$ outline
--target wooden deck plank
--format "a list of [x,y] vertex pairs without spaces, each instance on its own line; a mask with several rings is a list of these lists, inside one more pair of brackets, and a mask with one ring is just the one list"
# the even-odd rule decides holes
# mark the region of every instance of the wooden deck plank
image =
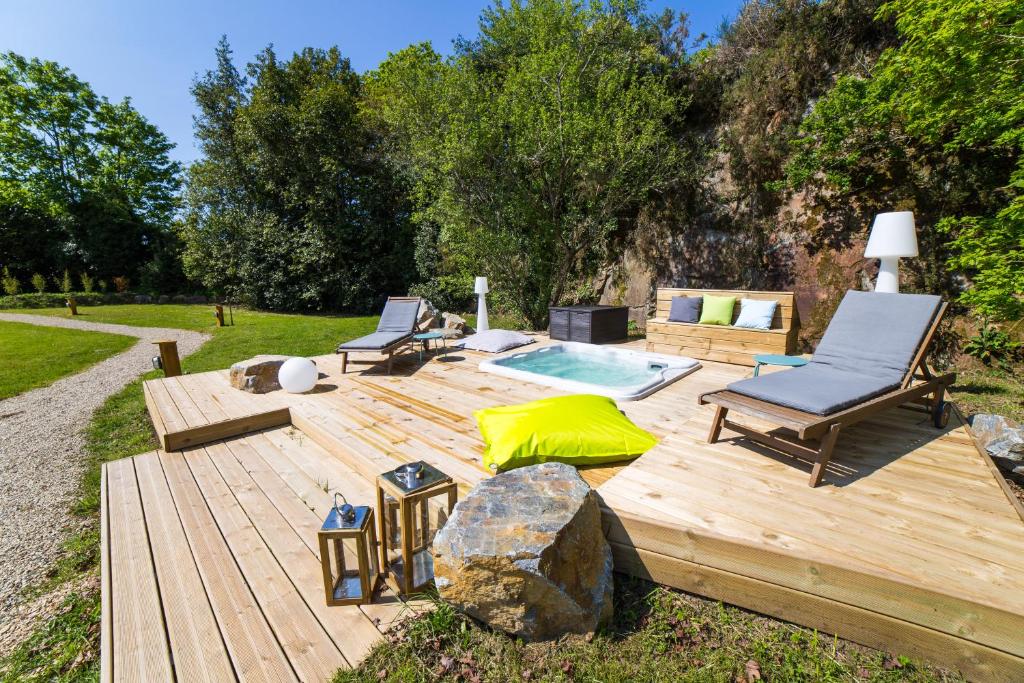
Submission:
[[150,538],[153,558],[176,676],[184,680],[218,682],[236,678],[180,521],[173,505],[167,505],[171,497],[156,451],[134,457],[142,505]]
[[115,681],[173,681],[174,675],[166,635],[166,628],[161,607],[159,590],[148,543],[148,535],[137,483],[133,460],[128,458],[105,464],[108,480],[108,508],[110,532],[110,588],[112,616],[111,675]]
[[234,448],[245,449],[244,443],[235,441],[207,446],[206,450],[211,463],[219,472],[238,504],[305,604],[348,662],[358,662],[381,638],[379,631],[367,616],[356,606],[328,607],[325,602],[321,563],[281,512],[231,453]]
[[240,570],[296,673],[301,680],[327,680],[340,668],[348,667],[348,663],[334,641],[312,613],[237,501],[204,449],[195,449],[182,454]]
[[100,658],[100,680],[106,683],[113,682],[112,654],[113,650],[112,604],[111,572],[110,567],[110,545],[108,495],[107,469],[105,465],[101,469],[100,496],[100,542],[101,564],[101,635]]
[[[286,438],[273,441],[263,432],[234,442],[229,446],[232,453],[284,517],[317,560],[321,561],[318,540],[318,533],[323,521],[334,504],[334,493],[340,493],[355,505],[373,503],[375,491],[367,482],[353,473],[351,478],[333,478],[334,486],[330,486],[328,478],[319,484],[304,474],[287,456],[299,448],[295,442]],[[383,591],[375,597],[374,603],[358,607],[379,630],[383,630],[411,611],[382,581]],[[320,448],[321,452],[311,454],[318,462],[317,471],[322,473],[325,466],[332,458]],[[315,444],[307,444],[301,450],[317,449]]]
[[180,518],[207,595],[238,678],[242,681],[296,681],[296,676],[272,630],[232,556],[198,487],[181,455],[161,452],[159,456],[169,488],[172,501]]

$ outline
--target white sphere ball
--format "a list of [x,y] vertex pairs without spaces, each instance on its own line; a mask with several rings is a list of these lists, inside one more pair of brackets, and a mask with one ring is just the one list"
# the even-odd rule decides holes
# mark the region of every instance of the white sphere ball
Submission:
[[289,393],[303,393],[312,389],[316,384],[318,377],[317,366],[310,359],[299,357],[293,357],[285,361],[281,366],[278,373],[278,379],[282,388]]

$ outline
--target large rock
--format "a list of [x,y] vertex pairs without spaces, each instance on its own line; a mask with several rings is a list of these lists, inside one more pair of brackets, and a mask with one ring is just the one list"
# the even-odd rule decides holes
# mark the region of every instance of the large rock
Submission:
[[423,332],[427,331],[437,323],[437,310],[427,299],[421,299],[420,305],[418,311],[416,328],[418,332]]
[[464,335],[472,334],[474,330],[470,327],[465,319],[458,315],[453,313],[446,312],[441,314],[443,322],[442,329],[449,330],[460,333]]
[[281,388],[278,379],[278,372],[281,366],[289,357],[276,355],[261,355],[233,364],[230,369],[230,383],[234,388],[251,393],[260,394],[276,390]]
[[611,618],[613,610],[612,554],[603,532],[596,494],[571,466],[559,463],[547,463],[501,473],[480,483],[457,505],[451,518],[436,536],[433,545],[436,586],[442,598],[468,614],[496,628],[529,640],[554,639],[566,633],[590,633]]
[[1017,422],[996,414],[976,414],[969,419],[972,431],[998,466],[1019,482],[1024,482],[1024,431]]

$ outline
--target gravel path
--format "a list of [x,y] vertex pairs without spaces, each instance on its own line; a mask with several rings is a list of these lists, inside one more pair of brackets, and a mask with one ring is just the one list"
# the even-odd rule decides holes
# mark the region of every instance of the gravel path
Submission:
[[209,337],[198,332],[86,322],[65,318],[20,314],[0,314],[0,320],[112,333],[138,337],[141,341],[129,349],[107,359],[80,373],[63,378],[48,387],[40,388],[0,401],[0,641],[25,606],[20,604],[22,588],[42,578],[59,551],[62,542],[75,523],[67,511],[82,478],[85,441],[83,432],[95,410],[108,398],[151,367],[150,360],[157,350],[150,342],[175,338],[182,358],[198,349]]

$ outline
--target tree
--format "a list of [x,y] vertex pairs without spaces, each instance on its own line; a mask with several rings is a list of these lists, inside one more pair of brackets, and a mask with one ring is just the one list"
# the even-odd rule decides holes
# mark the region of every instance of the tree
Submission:
[[[999,319],[1018,317],[1024,310],[1024,90],[1024,4],[1019,0],[891,0],[880,8],[879,19],[893,20],[902,40],[900,45],[886,50],[866,75],[844,75],[806,118],[788,174],[795,187],[817,188],[820,197],[831,195],[844,202],[870,205],[888,196],[887,204],[913,208],[931,229],[923,236],[931,267],[956,269],[971,278],[971,286],[963,291],[962,300],[983,315]],[[934,273],[929,289],[941,288],[943,273]]]
[[479,38],[457,42],[454,57],[444,61],[428,44],[415,45],[389,57],[368,79],[367,108],[397,140],[397,153],[414,181],[420,229],[436,230],[444,270],[466,279],[473,274],[490,276],[500,299],[538,328],[546,325],[549,306],[563,301],[594,298],[594,277],[620,254],[622,241],[634,230],[639,212],[654,196],[668,188],[678,172],[679,154],[667,132],[667,119],[679,108],[678,94],[668,88],[667,60],[646,24],[640,6],[635,2],[569,3],[554,0],[535,0],[493,6],[482,13]]
[[336,48],[325,50],[305,49],[283,63],[269,46],[249,65],[244,79],[233,66],[228,42],[223,38],[217,49],[217,67],[192,85],[199,112],[195,130],[205,156],[191,167],[186,197],[188,213],[181,229],[186,271],[216,292],[241,299],[259,307],[287,310],[318,309],[368,309],[376,307],[386,295],[405,291],[412,268],[412,247],[404,189],[382,153],[380,137],[359,116],[362,81]]
[[180,167],[167,156],[174,145],[125,100],[115,105],[96,95],[89,85],[56,63],[4,53],[0,57],[0,260],[25,275],[37,271],[56,273],[71,264],[81,264],[94,273],[107,276],[140,269],[152,256],[151,246],[168,229],[177,204]]

